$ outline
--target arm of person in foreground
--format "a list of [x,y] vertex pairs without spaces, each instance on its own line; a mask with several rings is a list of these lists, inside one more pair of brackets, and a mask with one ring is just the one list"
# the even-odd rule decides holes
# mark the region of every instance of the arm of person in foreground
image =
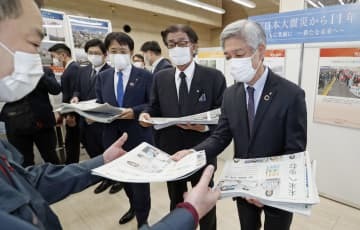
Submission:
[[217,189],[213,189],[208,187],[210,181],[214,172],[214,166],[210,165],[205,169],[201,178],[198,184],[189,192],[184,194],[184,202],[179,204],[176,209],[171,212],[157,223],[150,227],[146,226],[142,227],[141,230],[192,230],[196,228],[200,219],[208,212],[213,208],[220,196],[220,191]]
[[99,181],[101,178],[91,174],[91,170],[116,159],[126,153],[122,148],[127,139],[127,134],[125,133],[101,155],[95,158],[76,164],[62,165],[44,164],[27,168],[26,178],[42,195],[50,204],[58,201],[73,193],[79,192],[91,185]]

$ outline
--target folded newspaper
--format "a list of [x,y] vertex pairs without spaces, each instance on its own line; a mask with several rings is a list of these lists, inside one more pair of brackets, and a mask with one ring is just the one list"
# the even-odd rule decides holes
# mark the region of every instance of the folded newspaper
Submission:
[[66,103],[61,104],[61,105],[58,109],[54,110],[63,114],[71,112],[75,112],[82,116],[91,120],[94,121],[102,123],[110,123],[119,117],[122,112],[123,109],[119,107],[112,106],[107,103],[102,104],[94,102],[96,101],[94,100],[91,100],[87,101],[83,101],[75,104],[75,103],[70,104]]
[[311,206],[320,202],[315,181],[315,174],[316,162],[314,161],[311,163],[308,152],[301,152],[301,153],[263,158],[241,159],[234,159],[226,162],[221,176],[217,185],[220,189],[221,193],[221,198],[234,197],[255,198],[265,205],[271,206],[291,212],[307,215],[311,214]]
[[215,109],[213,110],[193,115],[175,118],[165,117],[153,117],[149,120],[140,120],[147,123],[153,124],[155,129],[157,130],[165,128],[173,125],[180,124],[197,124],[210,125],[214,125],[218,123],[218,120],[221,113],[221,109]]
[[203,151],[196,152],[188,155],[179,161],[174,161],[170,159],[170,155],[147,143],[143,142],[138,146],[121,157],[109,163],[92,170],[93,174],[113,180],[124,182],[144,183],[151,182],[161,182],[177,180],[184,178],[194,173],[206,164],[206,159],[205,152]]

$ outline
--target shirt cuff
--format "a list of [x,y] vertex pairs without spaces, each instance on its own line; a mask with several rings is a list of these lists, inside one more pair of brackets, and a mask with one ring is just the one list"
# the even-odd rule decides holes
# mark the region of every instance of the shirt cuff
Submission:
[[193,205],[188,202],[182,202],[177,205],[177,208],[183,208],[190,212],[192,215],[194,219],[195,227],[196,228],[199,222],[199,217],[198,213],[194,207],[193,206]]

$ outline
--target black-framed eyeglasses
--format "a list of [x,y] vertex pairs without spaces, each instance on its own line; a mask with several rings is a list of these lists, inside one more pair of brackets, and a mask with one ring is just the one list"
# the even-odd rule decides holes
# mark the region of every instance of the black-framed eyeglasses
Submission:
[[178,47],[188,47],[191,42],[187,40],[183,40],[185,41],[172,42],[168,42],[167,45],[167,46],[169,49],[174,48],[177,46]]

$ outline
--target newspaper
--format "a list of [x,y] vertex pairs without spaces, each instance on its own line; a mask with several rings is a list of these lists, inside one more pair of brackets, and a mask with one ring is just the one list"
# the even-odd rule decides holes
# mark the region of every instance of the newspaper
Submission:
[[117,181],[126,182],[144,183],[151,182],[161,182],[177,180],[184,178],[194,173],[206,164],[206,159],[205,152],[203,151],[196,152],[188,155],[179,161],[173,161],[168,154],[145,142],[144,142],[123,156],[109,163],[92,170],[93,174],[113,180]]
[[75,104],[75,103],[70,104],[66,103],[61,104],[61,105],[58,109],[54,110],[63,114],[71,112],[75,112],[84,117],[89,119],[93,121],[104,123],[110,123],[119,117],[123,109],[119,107],[115,107],[108,104],[109,103],[100,104],[95,102],[95,100],[91,100],[87,101],[83,101]]
[[313,171],[315,172],[316,162],[311,165],[308,152],[264,158],[242,159],[236,159],[230,160],[225,163],[224,169],[217,185],[221,191],[221,198],[232,197],[241,197],[258,199],[262,203],[266,205],[306,215],[310,215],[311,206],[320,202],[318,194]]
[[162,117],[153,117],[149,120],[140,120],[147,123],[153,124],[155,129],[157,130],[165,128],[173,125],[180,124],[198,124],[209,125],[213,125],[217,124],[221,113],[221,109],[215,109],[213,110],[193,115],[176,118]]

